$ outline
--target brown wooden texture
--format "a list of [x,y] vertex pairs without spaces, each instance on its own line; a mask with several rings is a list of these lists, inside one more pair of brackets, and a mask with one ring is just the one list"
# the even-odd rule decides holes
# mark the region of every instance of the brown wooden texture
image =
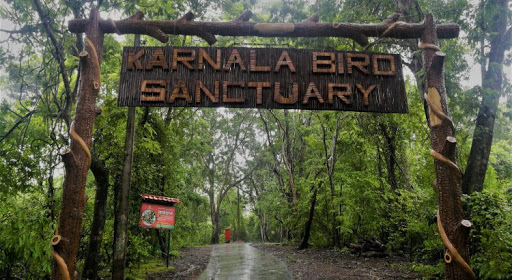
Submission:
[[[320,23],[313,20],[297,23],[265,23],[247,22],[253,14],[248,10],[236,20],[228,22],[197,22],[192,20],[194,16],[190,13],[177,20],[143,20],[144,14],[139,11],[130,18],[116,21],[110,20],[100,20],[100,29],[105,33],[130,34],[147,34],[163,42],[169,40],[166,34],[183,35],[193,35],[201,37],[211,45],[217,41],[214,35],[229,36],[289,37],[336,37],[349,38],[361,45],[368,45],[368,37],[387,37],[404,39],[419,38],[425,27],[422,23],[408,23],[396,22],[400,14],[395,14],[383,22],[378,24],[325,23]],[[437,27],[437,36],[441,38],[457,38],[459,33],[459,26],[455,24],[444,24]],[[81,33],[85,31],[87,20],[79,19],[69,20],[69,30],[74,33]],[[394,28],[389,28],[392,24]]]
[[[54,246],[56,252],[65,260],[71,279],[75,279],[76,269],[76,261],[79,245],[85,199],[85,190],[87,175],[91,161],[89,148],[91,144],[93,126],[96,115],[100,113],[100,109],[94,103],[99,92],[100,82],[100,65],[104,37],[99,25],[99,13],[97,9],[92,9],[86,32],[85,47],[82,57],[83,65],[80,69],[81,75],[75,118],[71,127],[71,147],[62,153],[65,170],[65,174],[63,186],[62,203],[57,234],[62,237],[60,242]],[[64,275],[58,270],[53,269],[52,279],[64,279]]]
[[[438,222],[439,231],[445,246],[449,252],[449,257],[444,260],[453,259],[454,261],[446,262],[446,279],[474,279],[474,275],[467,263],[469,259],[467,239],[468,231],[461,232],[457,230],[463,220],[463,212],[461,198],[462,193],[461,184],[462,175],[456,164],[456,142],[453,124],[449,116],[443,66],[445,54],[439,50],[435,23],[432,15],[427,15],[425,22],[427,27],[422,37],[420,46],[423,50],[423,56],[425,71],[425,81],[426,87],[425,100],[429,107],[427,117],[429,124],[432,148],[431,155],[435,158],[436,186],[439,201]],[[435,93],[436,97],[432,98]]]
[[208,48],[196,48],[147,47],[143,48],[126,47],[124,51],[118,105],[124,106],[223,107],[356,111],[391,113],[404,113],[408,111],[400,56],[393,54],[378,54],[354,52],[317,51],[290,49]]

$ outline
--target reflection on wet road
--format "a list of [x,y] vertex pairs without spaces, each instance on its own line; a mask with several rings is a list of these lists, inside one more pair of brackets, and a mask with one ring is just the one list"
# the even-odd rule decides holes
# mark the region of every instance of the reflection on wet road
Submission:
[[205,271],[199,276],[198,280],[222,280],[226,279],[239,280],[245,279],[250,280],[260,280],[273,279],[277,280],[286,279],[292,279],[292,276],[283,262],[270,255],[263,252],[245,243],[233,243],[214,246],[212,252],[209,264]]

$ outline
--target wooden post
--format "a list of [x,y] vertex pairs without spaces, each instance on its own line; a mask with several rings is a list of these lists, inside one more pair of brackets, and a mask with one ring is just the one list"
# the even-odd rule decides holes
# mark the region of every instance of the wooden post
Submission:
[[425,28],[421,40],[420,47],[423,51],[426,91],[424,99],[429,108],[427,118],[430,130],[432,147],[431,154],[435,158],[436,186],[439,201],[438,220],[438,226],[440,234],[447,251],[445,256],[446,266],[446,279],[476,279],[475,275],[468,264],[469,257],[467,239],[470,230],[457,230],[462,225],[469,227],[470,223],[464,222],[461,198],[462,193],[461,184],[462,174],[456,163],[456,143],[454,127],[449,115],[443,68],[445,54],[439,49],[435,23],[432,15],[427,15],[424,22]]
[[[118,194],[118,200],[115,218],[114,241],[112,271],[112,279],[117,280],[123,280],[126,261],[126,256],[128,237],[129,210],[131,174],[133,163],[133,150],[135,134],[136,107],[129,107],[126,126],[125,145],[121,187]],[[140,46],[140,35],[136,34],[134,40],[134,46]]]
[[169,258],[171,243],[171,229],[167,229],[168,232],[167,237],[167,244],[166,261],[166,267],[168,270],[169,264]]
[[53,249],[52,254],[59,269],[54,269],[52,273],[52,279],[73,279],[77,278],[76,265],[76,259],[80,241],[84,205],[86,200],[85,194],[86,178],[91,162],[90,147],[92,136],[92,130],[95,118],[101,111],[95,104],[96,98],[100,89],[100,68],[103,42],[104,36],[102,31],[99,27],[99,14],[98,9],[92,9],[86,28],[85,50],[80,53],[80,57],[83,62],[80,75],[79,96],[77,101],[75,117],[70,129],[71,141],[70,148],[62,152],[61,156],[64,162],[65,172],[63,187],[62,205],[56,234],[52,241]]

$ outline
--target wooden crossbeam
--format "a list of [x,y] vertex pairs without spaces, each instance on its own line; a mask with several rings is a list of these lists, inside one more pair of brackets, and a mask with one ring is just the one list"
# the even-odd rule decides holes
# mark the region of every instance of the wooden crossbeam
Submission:
[[[168,42],[168,34],[177,35],[191,35],[201,37],[211,45],[216,42],[215,35],[226,36],[288,37],[336,37],[352,39],[363,47],[368,44],[368,37],[380,37],[384,35],[391,38],[404,39],[420,38],[425,28],[424,23],[413,23],[397,22],[400,14],[394,14],[381,23],[375,24],[329,23],[318,22],[318,18],[314,15],[307,21],[296,23],[266,23],[248,22],[253,13],[248,10],[235,20],[228,22],[209,22],[193,21],[194,16],[190,12],[180,19],[174,20],[144,20],[144,15],[140,10],[132,16],[126,19],[116,21],[100,19],[98,24],[103,33],[132,34],[140,34],[152,36],[162,42]],[[455,24],[441,24],[436,26],[438,39],[458,38],[459,26]],[[68,22],[69,31],[73,33],[80,33],[85,32],[89,19],[75,19]]]

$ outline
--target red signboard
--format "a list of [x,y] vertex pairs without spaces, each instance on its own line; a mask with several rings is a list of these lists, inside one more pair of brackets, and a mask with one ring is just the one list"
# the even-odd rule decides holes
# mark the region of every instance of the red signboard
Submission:
[[175,224],[175,208],[171,206],[159,205],[161,204],[142,203],[141,210],[140,227],[155,228],[173,229]]

